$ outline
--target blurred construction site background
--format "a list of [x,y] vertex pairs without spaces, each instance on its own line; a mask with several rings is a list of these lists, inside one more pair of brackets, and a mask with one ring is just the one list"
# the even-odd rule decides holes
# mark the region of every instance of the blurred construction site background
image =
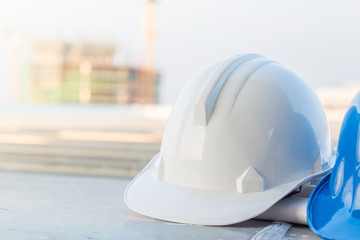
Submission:
[[334,2],[323,4],[311,2],[277,1],[271,5],[262,1],[241,2],[233,0],[224,3],[220,1],[141,1],[124,0],[84,1],[51,1],[39,0],[31,1],[17,0],[13,1],[0,1],[0,170],[119,177],[132,177],[140,171],[153,155],[159,151],[163,131],[173,103],[186,81],[199,69],[221,58],[244,52],[258,52],[280,61],[299,72],[316,90],[326,110],[334,146],[338,137],[340,125],[347,106],[352,98],[360,89],[358,59],[360,35],[360,25],[350,24],[358,15],[359,4],[352,0],[345,6]]

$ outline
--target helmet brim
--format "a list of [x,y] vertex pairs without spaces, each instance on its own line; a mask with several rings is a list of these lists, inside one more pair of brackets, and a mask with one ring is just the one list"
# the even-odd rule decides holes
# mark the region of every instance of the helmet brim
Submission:
[[352,217],[351,213],[349,210],[350,206],[346,206],[346,204],[338,202],[338,199],[334,199],[331,194],[330,181],[331,173],[329,173],[315,187],[309,199],[307,209],[307,221],[309,226],[313,232],[322,238],[327,239],[360,239],[360,219]]
[[153,166],[159,155],[156,155],[148,164],[139,175],[130,182],[125,191],[124,198],[128,207],[134,211],[153,218],[174,222],[203,225],[226,225],[238,223],[256,217],[267,210],[284,197],[304,183],[327,173],[330,169],[320,172],[299,180],[284,184],[278,186],[261,192],[247,193],[229,192],[202,190],[179,186],[164,181],[160,181],[155,177]]

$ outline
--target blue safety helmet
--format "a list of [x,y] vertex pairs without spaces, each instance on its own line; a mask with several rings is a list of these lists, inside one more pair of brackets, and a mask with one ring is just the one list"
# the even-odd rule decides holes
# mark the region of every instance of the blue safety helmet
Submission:
[[307,220],[311,230],[319,236],[326,239],[339,239],[343,240],[352,239],[360,239],[360,136],[360,92],[358,92],[349,107],[342,124],[338,145],[338,149],[336,162],[332,172],[328,174],[317,184],[310,197],[307,208]]

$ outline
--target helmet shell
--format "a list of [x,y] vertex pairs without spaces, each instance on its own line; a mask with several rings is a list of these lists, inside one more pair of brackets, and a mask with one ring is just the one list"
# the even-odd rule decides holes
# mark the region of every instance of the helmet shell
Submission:
[[183,223],[210,225],[225,225],[240,222],[258,216],[299,186],[308,181],[330,171],[333,158],[328,126],[325,114],[320,102],[315,93],[304,80],[281,64],[257,54],[246,54],[223,60],[202,70],[189,81],[180,94],[174,106],[165,130],[160,151],[128,186],[125,192],[125,201],[132,210],[154,218]]
[[360,93],[359,91],[352,101],[349,107],[342,123],[338,144],[337,156],[335,165],[333,171],[324,177],[316,186],[309,199],[307,207],[307,218],[308,224],[312,231],[322,238],[329,239],[340,239],[345,240],[360,239],[360,180]]
[[[165,131],[161,147],[160,167],[162,166],[160,179],[175,184],[192,188],[227,191],[235,191],[239,188],[237,180],[250,168],[262,179],[263,185],[262,190],[303,178],[329,167],[329,161],[332,151],[327,120],[322,106],[315,93],[307,83],[296,74],[281,64],[268,59],[259,55],[250,54],[243,56],[236,56],[211,66],[197,74],[184,88],[174,106]],[[230,74],[225,74],[236,63]]]

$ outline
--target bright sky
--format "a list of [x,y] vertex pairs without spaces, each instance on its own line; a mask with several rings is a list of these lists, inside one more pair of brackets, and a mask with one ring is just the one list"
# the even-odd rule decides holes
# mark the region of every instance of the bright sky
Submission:
[[[220,59],[241,53],[256,52],[281,62],[298,73],[316,88],[327,86],[339,86],[351,81],[360,81],[360,1],[354,0],[301,0],[274,0],[270,1],[250,0],[158,0],[156,7],[157,14],[156,65],[162,76],[161,89],[161,103],[173,103],[185,82],[199,69]],[[124,55],[128,62],[134,65],[139,65],[142,56],[145,6],[145,0],[28,0],[0,0],[0,31],[15,28],[29,35],[41,38],[59,38],[69,40],[89,39],[94,41],[115,43],[124,48]]]

